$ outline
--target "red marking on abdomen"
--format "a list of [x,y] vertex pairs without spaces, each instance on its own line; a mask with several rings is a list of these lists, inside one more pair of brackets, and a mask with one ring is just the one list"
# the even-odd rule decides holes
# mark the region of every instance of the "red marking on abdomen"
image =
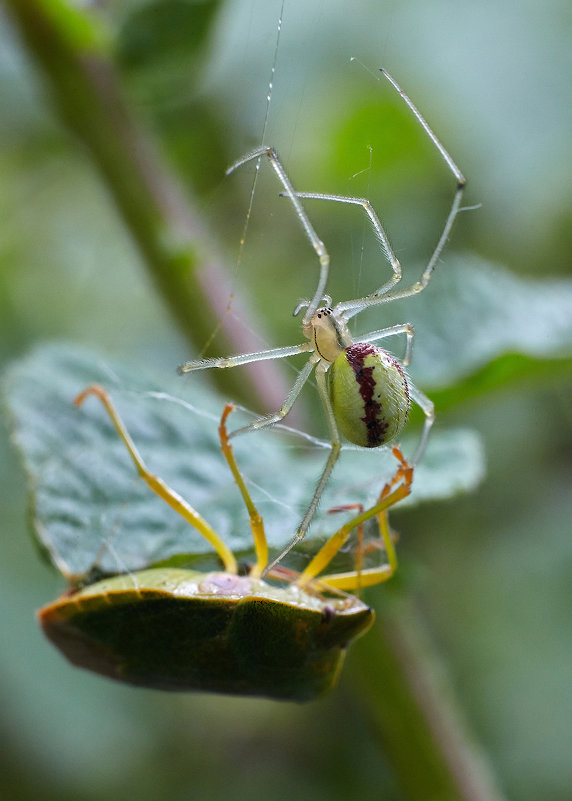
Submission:
[[378,349],[373,345],[366,343],[356,343],[345,349],[346,357],[354,372],[364,406],[364,417],[360,418],[367,428],[367,447],[377,447],[384,442],[389,425],[382,417],[382,405],[374,399],[375,381],[373,376],[374,366],[364,366],[365,357],[376,353]]

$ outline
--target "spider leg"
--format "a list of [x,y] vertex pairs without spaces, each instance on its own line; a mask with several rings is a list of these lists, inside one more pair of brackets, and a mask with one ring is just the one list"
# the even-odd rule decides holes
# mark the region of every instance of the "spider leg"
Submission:
[[273,147],[262,146],[242,157],[231,165],[226,171],[227,175],[252,160],[259,159],[263,156],[267,156],[284,190],[284,195],[290,199],[297,217],[304,231],[319,259],[320,265],[320,274],[317,287],[313,296],[307,307],[303,320],[303,324],[308,325],[324,295],[329,272],[330,257],[323,242],[318,236],[292,185],[290,180]]
[[405,332],[406,338],[406,344],[404,358],[400,361],[404,367],[410,365],[414,333],[414,326],[406,322],[406,324],[396,325],[386,328],[374,331],[359,337],[359,342],[374,342],[387,337],[400,334]]
[[[352,314],[357,314],[363,309],[373,305],[389,302],[418,294],[428,285],[444,247],[450,235],[452,227],[459,210],[466,182],[463,177],[463,183],[458,183],[453,202],[440,237],[420,280],[406,288],[380,296],[375,293],[362,299],[362,305],[359,300],[351,302],[356,304]],[[347,308],[347,303],[340,303],[337,307]]]
[[387,518],[387,510],[411,493],[414,469],[404,458],[399,447],[395,446],[392,452],[400,463],[394,476],[383,488],[374,506],[350,520],[331,536],[310,562],[297,580],[298,585],[303,586],[311,581],[323,571],[346,542],[352,530],[373,517],[377,517],[384,548],[387,555],[387,563],[379,567],[339,574],[332,574],[319,577],[318,581],[340,589],[354,589],[359,586],[367,586],[383,582],[393,576],[397,569],[397,557]]
[[466,184],[466,179],[448,152],[434,133],[424,118],[411,100],[387,71],[380,69],[380,71],[398,93],[417,120],[435,147],[455,179],[457,186],[450,210],[440,237],[420,280],[407,288],[385,296],[386,297],[378,302],[384,302],[416,294],[426,287],[430,279],[444,247],[449,237],[455,219],[459,211],[462,197]]
[[301,344],[292,346],[288,346],[256,352],[227,357],[219,357],[188,361],[178,367],[177,372],[181,375],[187,372],[213,368],[228,368],[251,363],[258,361],[282,358],[313,350],[312,343],[306,342]]
[[415,467],[423,455],[426,447],[430,431],[435,419],[434,405],[432,401],[409,380],[407,381],[411,398],[415,401],[425,414],[425,421],[420,441],[413,457],[410,463],[412,467]]
[[273,568],[304,538],[319,504],[322,495],[326,487],[341,450],[341,441],[329,396],[326,378],[326,372],[329,366],[326,362],[320,361],[316,368],[316,380],[319,393],[327,419],[331,442],[331,450],[308,507],[294,537],[283,550],[266,569],[263,575],[267,574]]
[[371,204],[367,199],[363,198],[316,193],[296,193],[299,198],[328,200],[338,202],[362,206],[369,217],[380,245],[389,262],[394,274],[391,278],[372,293],[366,296],[338,303],[335,308],[336,313],[342,313],[345,321],[369,307],[417,294],[427,286],[443,249],[449,237],[455,219],[459,211],[466,180],[459,172],[457,188],[446,222],[437,244],[423,273],[421,279],[407,288],[393,292],[391,291],[402,278],[402,268],[392,249],[387,236],[380,221]]
[[239,435],[266,428],[275,424],[280,421],[288,414],[309,377],[315,365],[319,358],[316,354],[313,354],[299,373],[295,383],[288,394],[282,406],[276,413],[264,416],[257,419],[251,423],[235,430],[229,434],[229,439]]
[[338,314],[343,312],[346,321],[366,308],[417,294],[427,286],[449,236],[456,217],[459,212],[463,193],[466,185],[465,177],[412,101],[401,89],[397,83],[385,70],[381,69],[381,72],[399,94],[435,147],[455,179],[457,188],[440,237],[419,281],[406,288],[393,292],[391,291],[401,278],[401,268],[393,253],[382,225],[367,199],[315,193],[296,193],[299,198],[322,199],[351,204],[361,205],[370,219],[381,246],[394,271],[394,276],[374,292],[364,297],[342,302],[336,305],[335,310]]
[[384,69],[380,67],[380,71],[398,93],[411,111],[434,145],[456,179],[458,184],[464,187],[466,183],[466,180],[448,152],[434,133],[426,121],[417,108],[388,72]]
[[[380,246],[393,271],[393,276],[378,289],[376,290],[375,295],[382,295],[388,292],[401,280],[402,274],[401,264],[397,258],[381,221],[369,200],[365,198],[322,193],[296,192],[297,198],[325,200],[347,204],[361,206],[368,217]],[[337,304],[336,310],[344,310],[351,307],[355,301],[349,301],[342,304]],[[345,316],[346,320],[354,315],[350,314]]]

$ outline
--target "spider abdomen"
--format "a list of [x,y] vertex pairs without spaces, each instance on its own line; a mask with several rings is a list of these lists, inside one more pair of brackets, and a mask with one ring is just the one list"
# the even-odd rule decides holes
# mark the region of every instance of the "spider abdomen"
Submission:
[[407,420],[410,404],[409,389],[403,369],[399,362],[384,350],[371,344],[358,342],[343,350],[334,361],[329,371],[329,391],[333,410],[339,429],[350,442],[365,447],[377,447],[392,440],[401,432]]

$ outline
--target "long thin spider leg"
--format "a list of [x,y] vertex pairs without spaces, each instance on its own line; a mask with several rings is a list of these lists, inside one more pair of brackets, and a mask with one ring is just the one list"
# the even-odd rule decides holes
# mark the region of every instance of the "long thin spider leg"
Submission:
[[415,105],[389,73],[384,69],[380,67],[380,72],[390,83],[398,93],[417,119],[417,120],[433,143],[443,159],[456,179],[458,184],[463,186],[466,184],[466,180],[458,167],[448,152],[434,133]]
[[335,308],[336,313],[343,313],[345,321],[368,307],[417,294],[427,286],[437,264],[443,249],[450,235],[453,224],[460,209],[462,197],[466,184],[465,177],[412,101],[401,89],[397,83],[384,69],[380,70],[401,97],[436,148],[439,154],[456,180],[457,188],[440,237],[419,281],[406,288],[394,292],[390,291],[401,278],[401,267],[399,267],[399,278],[393,258],[399,264],[394,255],[383,227],[370,203],[367,199],[317,193],[297,193],[299,198],[309,198],[329,200],[336,202],[361,205],[369,217],[381,245],[394,271],[394,277],[368,296],[338,303]]
[[[450,235],[451,230],[456,217],[459,211],[464,190],[466,184],[458,185],[453,202],[444,227],[436,247],[419,281],[404,289],[389,293],[381,297],[373,297],[369,296],[363,299],[364,302],[361,308],[359,308],[353,313],[358,313],[364,308],[374,305],[389,302],[418,294],[426,287],[430,280],[445,245]],[[345,308],[347,304],[341,303],[337,307]]]
[[264,572],[265,575],[280,562],[305,536],[310,524],[340,453],[341,445],[340,437],[330,401],[326,380],[326,371],[328,367],[324,362],[320,362],[316,368],[316,380],[319,393],[327,419],[331,442],[331,450],[322,473],[319,479],[310,503],[298,528],[295,535],[286,547]]
[[214,548],[224,564],[225,571],[231,573],[238,573],[238,568],[234,555],[210,525],[176,491],[171,488],[161,479],[150,472],[144,462],[113,404],[109,395],[103,388],[97,385],[91,385],[76,397],[75,404],[80,406],[89,395],[97,396],[104,406],[118,434],[128,451],[140,475],[151,489],[177,512],[207,540]]
[[[380,516],[390,507],[409,495],[411,491],[409,486],[402,484],[393,493],[378,501],[375,506],[354,518],[337,531],[330,538],[311,561],[298,579],[297,584],[303,586],[321,573],[346,542],[352,530],[373,517]],[[357,579],[357,571],[352,571],[347,574],[333,574],[320,577],[320,581],[342,589],[342,583],[347,580],[346,588],[353,588]],[[384,521],[382,533],[387,539],[384,545],[390,544],[391,557],[389,563],[382,566],[383,579],[389,578],[395,573],[397,562],[394,548],[389,530]],[[380,576],[380,568],[374,568],[376,576]],[[367,571],[362,571],[363,576]]]
[[450,210],[440,237],[420,280],[408,288],[386,296],[378,302],[383,302],[409,296],[420,292],[427,286],[444,247],[448,239],[454,222],[460,208],[462,196],[467,182],[463,174],[412,101],[387,71],[382,68],[380,71],[398,93],[415,117],[437,150],[456,180],[457,187]]
[[273,425],[280,421],[288,414],[304,385],[308,379],[316,363],[319,359],[319,356],[313,354],[299,373],[295,383],[289,392],[282,406],[276,413],[259,418],[251,423],[235,430],[229,435],[230,438],[253,431],[259,430]]
[[184,363],[177,368],[177,372],[180,374],[193,371],[214,368],[229,368],[252,363],[258,361],[289,357],[301,353],[311,351],[313,348],[312,343],[306,342],[298,345],[288,346],[240,355],[225,357],[219,357],[190,361]]
[[387,234],[380,219],[370,201],[365,198],[322,193],[300,192],[295,193],[299,198],[325,200],[347,204],[360,206],[364,211],[368,217],[380,246],[393,271],[393,276],[378,289],[375,294],[380,295],[387,292],[401,280],[402,274],[402,270],[401,265],[391,245]]
[[425,420],[421,438],[416,451],[410,463],[412,467],[416,466],[422,457],[426,447],[430,431],[435,419],[434,405],[432,401],[410,381],[408,381],[409,390],[412,398],[419,406],[425,414]]
[[405,333],[406,337],[406,344],[404,358],[400,361],[404,367],[410,365],[414,334],[414,326],[406,322],[406,324],[395,325],[390,327],[374,331],[359,337],[359,342],[364,343],[377,341],[386,337]]
[[303,325],[308,325],[316,310],[324,294],[329,272],[330,257],[323,242],[318,236],[292,185],[288,176],[278,157],[274,147],[263,146],[245,155],[231,165],[227,170],[227,175],[252,160],[258,159],[263,156],[267,156],[278,178],[284,189],[284,193],[290,200],[301,224],[319,259],[320,265],[320,274],[317,287],[305,313],[303,320]]
[[386,233],[378,217],[369,200],[362,198],[329,194],[301,192],[296,193],[299,198],[326,200],[360,206],[364,209],[371,222],[378,240],[395,274],[391,278],[372,293],[366,296],[338,303],[335,308],[336,312],[342,312],[346,321],[366,308],[392,300],[416,294],[424,289],[431,277],[441,253],[449,237],[455,219],[458,213],[466,183],[466,179],[459,173],[462,182],[458,183],[455,195],[441,235],[420,280],[407,288],[391,293],[392,288],[402,279],[402,269],[400,263],[393,251]]

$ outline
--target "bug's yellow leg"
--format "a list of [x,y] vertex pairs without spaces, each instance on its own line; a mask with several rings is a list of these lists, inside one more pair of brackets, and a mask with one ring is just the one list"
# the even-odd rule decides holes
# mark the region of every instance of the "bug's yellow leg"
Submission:
[[319,578],[320,583],[340,590],[355,590],[381,583],[391,578],[396,572],[398,564],[392,536],[389,527],[387,509],[385,509],[377,515],[384,548],[387,556],[387,563],[374,568],[361,569],[361,564],[356,566],[354,571],[344,573],[324,575]]
[[[357,543],[355,561],[355,570],[351,572],[359,577],[361,576],[363,559],[365,549],[363,539],[363,522],[357,526]],[[347,504],[338,506],[328,509],[328,514],[334,514],[346,511],[357,510],[359,515],[364,512],[364,506],[360,503],[355,503],[353,504]],[[356,589],[359,596],[361,588],[361,584],[358,579],[358,583],[351,589]]]
[[213,547],[222,561],[226,572],[237,573],[238,568],[234,555],[210,525],[175,491],[171,488],[161,479],[150,472],[144,462],[112,402],[108,393],[101,387],[97,385],[91,385],[78,395],[75,400],[76,405],[80,406],[89,395],[93,395],[100,399],[111,419],[119,436],[125,445],[140,475],[151,489],[198,531]]
[[[388,561],[386,565],[377,568],[323,577],[319,580],[341,589],[353,589],[359,586],[366,586],[384,581],[391,577],[397,568],[397,559],[387,517],[388,509],[410,494],[413,477],[413,469],[406,461],[398,446],[394,446],[393,453],[399,462],[399,466],[392,480],[385,485],[375,505],[346,523],[325,543],[301,574],[297,583],[302,586],[308,583],[323,571],[347,540],[352,530],[373,517],[377,517],[384,546]],[[397,488],[392,491],[397,483]]]
[[234,405],[230,403],[224,407],[219,427],[219,433],[221,449],[239,489],[249,514],[249,521],[252,532],[257,560],[249,575],[259,577],[266,566],[268,561],[268,546],[262,517],[256,508],[248,491],[235,459],[232,447],[229,441],[226,425],[227,418],[234,409]]

